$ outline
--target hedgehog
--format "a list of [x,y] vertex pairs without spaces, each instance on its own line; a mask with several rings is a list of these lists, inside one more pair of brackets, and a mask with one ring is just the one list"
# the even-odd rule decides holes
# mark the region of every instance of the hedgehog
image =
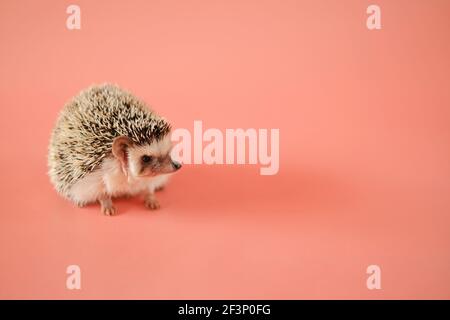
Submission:
[[181,168],[181,164],[173,159],[170,154],[172,146],[170,137],[171,126],[166,120],[155,113],[143,102],[128,92],[114,84],[93,85],[82,91],[62,108],[51,135],[48,156],[49,177],[57,192],[65,198],[81,207],[87,204],[99,202],[103,214],[112,215],[117,212],[112,200],[117,197],[144,194],[145,207],[157,210],[160,206],[154,192],[163,188],[171,174]]

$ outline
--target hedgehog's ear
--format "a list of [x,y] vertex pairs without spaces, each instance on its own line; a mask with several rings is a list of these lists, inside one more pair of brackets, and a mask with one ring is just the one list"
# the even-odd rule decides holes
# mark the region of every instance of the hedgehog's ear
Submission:
[[115,138],[112,145],[112,152],[115,157],[120,161],[122,168],[123,171],[125,175],[128,175],[128,148],[132,146],[132,142],[128,137],[124,136],[120,136],[116,138]]

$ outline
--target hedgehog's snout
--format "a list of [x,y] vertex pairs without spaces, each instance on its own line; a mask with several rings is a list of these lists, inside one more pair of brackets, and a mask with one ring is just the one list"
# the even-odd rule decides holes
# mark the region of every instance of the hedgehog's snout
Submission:
[[172,165],[175,170],[179,170],[182,166],[182,164],[176,161],[172,160]]

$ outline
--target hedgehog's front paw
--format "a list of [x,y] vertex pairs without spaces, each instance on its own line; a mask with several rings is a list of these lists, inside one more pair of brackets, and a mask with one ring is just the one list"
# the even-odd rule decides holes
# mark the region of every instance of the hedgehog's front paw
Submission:
[[116,208],[113,206],[103,207],[102,205],[101,209],[102,213],[107,216],[111,216],[115,214],[116,212]]
[[160,205],[157,199],[153,197],[149,198],[148,197],[145,201],[145,205],[147,208],[152,210],[156,210],[160,208]]
[[78,208],[83,208],[87,205],[86,204],[81,202],[77,202],[76,204]]
[[101,211],[104,215],[109,216],[111,216],[115,214],[116,213],[116,209],[113,204],[111,199],[109,198],[104,198],[106,199],[101,199],[99,200],[101,207]]

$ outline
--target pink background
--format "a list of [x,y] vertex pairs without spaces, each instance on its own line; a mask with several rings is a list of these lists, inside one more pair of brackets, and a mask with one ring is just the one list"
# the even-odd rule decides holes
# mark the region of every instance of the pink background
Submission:
[[[73,1],[0,1],[0,127],[2,155],[0,159],[0,298],[147,298],[154,299],[243,298],[268,299],[333,298],[450,298],[450,80],[450,2],[445,0],[307,1],[75,1],[81,8],[81,31],[66,30],[66,8]],[[142,98],[178,127],[192,128],[194,119],[202,120],[205,128],[280,128],[280,173],[274,176],[259,176],[259,166],[185,166],[160,195],[161,211],[149,213],[138,200],[116,202],[120,215],[110,218],[102,216],[97,205],[79,209],[56,195],[46,175],[46,157],[49,134],[63,104],[84,87],[107,81],[120,84]],[[382,31],[369,31],[366,27],[366,7],[374,2],[382,8]],[[67,265],[78,264],[82,272],[82,290],[72,291],[65,289]],[[373,263],[382,267],[382,291],[366,289],[366,268]]]

